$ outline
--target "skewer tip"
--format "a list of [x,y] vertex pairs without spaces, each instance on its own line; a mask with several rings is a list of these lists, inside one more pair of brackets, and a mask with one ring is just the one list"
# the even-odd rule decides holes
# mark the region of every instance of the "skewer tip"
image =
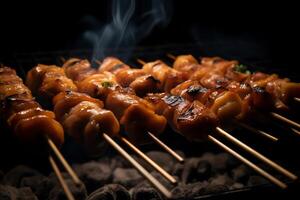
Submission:
[[149,131],[147,132],[151,139],[153,139],[153,141],[154,141],[164,149],[172,156],[178,161],[181,163],[184,163],[184,158],[182,157],[172,149],[164,143],[158,138],[150,132]]
[[174,54],[168,53],[167,52],[166,56],[174,60],[176,60],[176,56],[172,55]]
[[298,102],[299,104],[300,102],[300,98],[294,97],[294,100]]
[[147,63],[141,59],[138,58],[137,61],[139,64],[144,65]]

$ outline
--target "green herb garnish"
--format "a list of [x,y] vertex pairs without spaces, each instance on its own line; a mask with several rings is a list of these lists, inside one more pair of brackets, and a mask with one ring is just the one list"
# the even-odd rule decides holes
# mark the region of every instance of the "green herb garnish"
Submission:
[[106,88],[114,86],[113,85],[113,83],[108,81],[104,81],[106,82],[102,82],[101,85]]
[[239,65],[235,65],[234,70],[235,71],[240,73],[251,74],[251,72],[246,68],[248,67],[242,64],[237,64]]

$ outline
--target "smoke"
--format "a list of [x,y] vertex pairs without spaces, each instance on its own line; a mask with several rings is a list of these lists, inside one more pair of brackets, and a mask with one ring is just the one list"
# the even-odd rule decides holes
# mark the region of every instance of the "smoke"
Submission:
[[83,39],[92,45],[93,51],[92,60],[100,59],[106,56],[105,50],[109,49],[112,50],[116,50],[122,47],[126,49],[124,57],[129,58],[134,47],[140,41],[151,33],[155,27],[161,26],[162,27],[167,25],[171,18],[172,7],[171,2],[164,0],[137,1],[135,0],[112,0],[111,16],[107,23],[100,22],[95,17],[89,16],[84,19],[85,23],[88,23],[92,28],[84,32]]

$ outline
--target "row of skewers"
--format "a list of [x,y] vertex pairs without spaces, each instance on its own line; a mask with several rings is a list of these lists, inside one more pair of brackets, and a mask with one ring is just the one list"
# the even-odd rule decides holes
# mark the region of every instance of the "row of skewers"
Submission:
[[[184,160],[157,137],[163,133],[167,125],[171,126],[174,131],[193,141],[204,140],[210,140],[237,158],[280,187],[284,188],[288,186],[227,146],[210,134],[214,132],[225,137],[293,180],[298,177],[239,140],[220,127],[229,120],[233,120],[239,125],[243,125],[242,121],[252,115],[258,110],[268,114],[291,125],[295,128],[300,128],[299,124],[278,114],[277,111],[289,110],[290,101],[298,101],[300,96],[300,84],[291,82],[287,79],[281,79],[276,75],[270,75],[262,73],[251,73],[236,61],[228,61],[217,57],[209,58],[202,58],[200,63],[192,55],[168,56],[175,60],[172,68],[160,60],[148,63],[138,60],[144,66],[140,69],[133,68],[114,57],[109,57],[101,61],[98,69],[93,68],[88,60],[73,58],[65,61],[62,67],[40,64],[29,71],[26,80],[27,88],[22,81],[11,68],[5,67],[0,68],[0,94],[2,106],[3,118],[17,137],[30,143],[35,143],[46,140],[73,179],[75,183],[80,184],[79,179],[60,153],[57,147],[62,145],[64,141],[64,132],[83,145],[89,154],[96,154],[101,151],[104,143],[110,144],[134,166],[146,178],[167,197],[171,196],[170,192],[115,142],[112,138],[118,138],[142,157],[172,183],[176,183],[175,179],[135,146],[153,141],[158,143],[178,160]],[[73,198],[58,169],[53,158],[49,155],[49,160],[61,183],[69,199]],[[36,102],[33,96],[38,97],[42,103],[51,105],[53,112],[45,110]],[[275,140],[272,135],[244,124],[248,129],[253,130]],[[126,131],[120,133],[120,127]]]

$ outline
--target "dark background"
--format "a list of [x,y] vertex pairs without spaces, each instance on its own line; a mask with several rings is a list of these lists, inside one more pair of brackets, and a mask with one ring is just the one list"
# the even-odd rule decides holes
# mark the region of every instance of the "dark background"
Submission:
[[[215,1],[166,1],[171,14],[170,21],[163,25],[156,26],[149,35],[138,42],[137,46],[148,46],[168,44],[200,43],[207,54],[238,58],[246,58],[272,61],[272,63],[290,70],[299,71],[297,62],[298,58],[299,30],[299,16],[296,5],[277,3],[273,2],[269,4],[243,2],[239,4],[222,3]],[[22,4],[16,2],[11,5],[1,5],[0,20],[1,29],[0,34],[0,61],[16,53],[25,52],[39,52],[68,49],[93,48],[81,36],[88,29],[98,29],[102,27],[92,27],[85,22],[87,16],[91,17],[104,24],[111,20],[111,1],[107,0],[95,3],[87,2],[81,2],[64,5],[60,3],[56,3]],[[144,1],[140,1],[136,6],[137,12],[142,12]]]

